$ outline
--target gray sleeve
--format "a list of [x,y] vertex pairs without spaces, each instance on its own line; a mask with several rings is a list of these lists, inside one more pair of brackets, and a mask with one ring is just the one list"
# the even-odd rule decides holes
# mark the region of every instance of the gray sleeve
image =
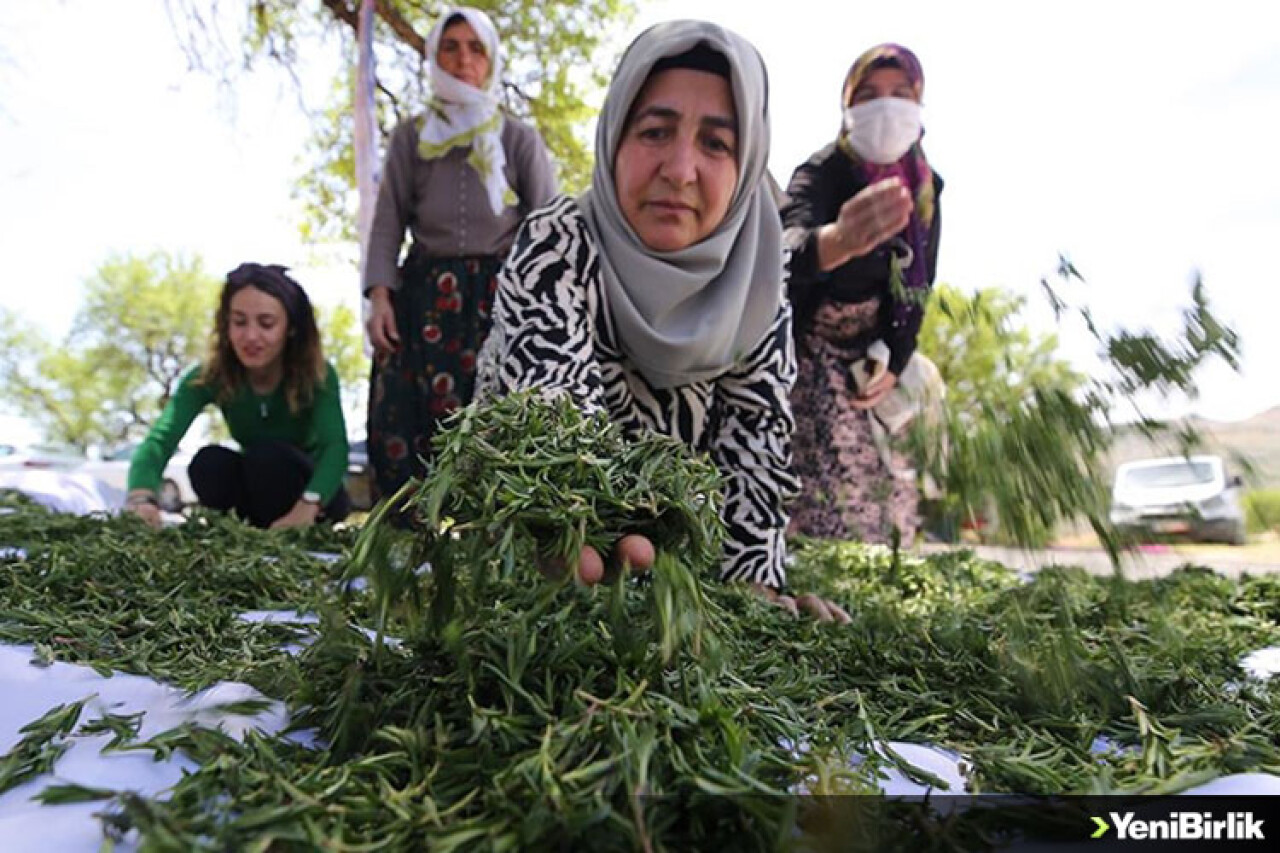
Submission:
[[540,134],[531,126],[522,124],[515,153],[517,182],[516,190],[520,200],[519,209],[522,217],[545,205],[558,193],[558,184],[549,152]]
[[417,146],[418,124],[415,119],[403,123],[393,132],[383,166],[369,238],[361,288],[362,295],[366,295],[373,286],[385,286],[393,290],[399,289],[398,264],[401,249],[414,207],[415,168],[418,164]]

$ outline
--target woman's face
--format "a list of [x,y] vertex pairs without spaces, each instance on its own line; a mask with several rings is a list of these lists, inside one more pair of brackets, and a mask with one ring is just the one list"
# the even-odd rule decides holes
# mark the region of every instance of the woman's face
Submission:
[[230,300],[228,337],[235,355],[248,372],[255,373],[274,368],[283,358],[288,330],[287,314],[280,300],[253,286],[246,286],[237,291]]
[[848,105],[852,106],[880,98],[893,97],[917,101],[915,90],[904,70],[894,67],[880,67],[869,73],[854,91]]
[[614,163],[615,189],[624,216],[645,246],[654,251],[667,252],[681,250],[708,237],[725,218],[738,178],[736,114],[729,82],[718,74],[686,69],[670,69],[651,76],[634,102]]
[[460,21],[445,28],[441,36],[437,51],[436,61],[440,68],[452,76],[478,89],[483,89],[488,78],[491,64],[483,42],[469,23]]

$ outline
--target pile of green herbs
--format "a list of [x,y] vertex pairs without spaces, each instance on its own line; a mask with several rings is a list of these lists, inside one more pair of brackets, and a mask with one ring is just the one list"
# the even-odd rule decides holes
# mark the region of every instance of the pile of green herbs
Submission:
[[[850,628],[797,620],[739,587],[719,585],[703,548],[717,538],[698,462],[671,451],[657,468],[691,487],[673,516],[631,507],[625,473],[603,487],[588,484],[617,456],[595,455],[574,488],[594,496],[583,508],[568,489],[493,526],[468,518],[453,493],[487,497],[486,471],[523,478],[505,463],[469,470],[435,503],[430,482],[413,496],[428,530],[391,536],[380,522],[360,537],[318,530],[294,537],[262,533],[210,515],[155,534],[133,519],[72,519],[17,502],[0,519],[0,545],[25,549],[0,560],[0,640],[36,644],[38,656],[151,675],[194,689],[231,677],[287,702],[298,726],[316,730],[318,749],[252,733],[241,743],[220,732],[187,726],[135,746],[166,755],[178,749],[201,764],[163,799],[69,785],[47,790],[46,801],[102,800],[105,830],[114,838],[132,827],[155,849],[601,849],[774,848],[796,840],[797,792],[874,793],[879,773],[894,766],[921,782],[935,781],[880,746],[889,741],[931,743],[963,754],[973,791],[1037,793],[1173,792],[1216,776],[1244,771],[1280,772],[1280,685],[1245,677],[1241,656],[1280,639],[1280,581],[1269,576],[1230,581],[1198,568],[1139,583],[1067,569],[1043,570],[1028,581],[966,552],[920,559],[853,544],[799,543],[789,582],[838,600],[855,618]],[[571,557],[579,544],[640,529],[664,544],[654,573],[590,588],[544,579],[532,565],[542,553]],[[77,721],[78,709],[58,708],[0,762],[0,790],[53,764],[59,739],[111,721]],[[315,640],[296,657],[279,650],[297,636],[282,626],[244,623],[236,613],[267,608],[313,610],[324,617]],[[505,535],[534,509],[561,508],[588,520],[571,535],[540,522]],[[526,452],[578,466],[554,442]],[[367,590],[338,580],[354,568],[370,568]],[[312,550],[336,551],[354,558],[327,565]],[[581,442],[617,437],[584,428]],[[398,640],[371,639],[357,624]],[[510,505],[499,495],[485,511]]]

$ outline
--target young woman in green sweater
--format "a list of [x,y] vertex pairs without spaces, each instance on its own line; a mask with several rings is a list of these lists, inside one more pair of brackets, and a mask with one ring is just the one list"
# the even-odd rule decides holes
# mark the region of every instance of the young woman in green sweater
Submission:
[[126,506],[154,526],[161,523],[157,495],[163,470],[194,419],[209,403],[218,406],[240,451],[213,444],[196,453],[187,471],[201,506],[234,513],[254,526],[275,528],[305,526],[320,520],[339,521],[350,512],[350,501],[341,484],[347,468],[348,447],[336,371],[324,359],[313,309],[305,292],[280,266],[246,263],[229,273],[222,291],[208,358],[185,375],[159,418],[131,459]]

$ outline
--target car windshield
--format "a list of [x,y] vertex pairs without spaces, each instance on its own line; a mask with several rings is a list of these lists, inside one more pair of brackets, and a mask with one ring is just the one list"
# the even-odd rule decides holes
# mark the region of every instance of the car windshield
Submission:
[[130,461],[137,446],[136,444],[127,444],[116,448],[106,455],[104,458],[109,461]]
[[1128,469],[1122,476],[1122,483],[1127,486],[1148,489],[1181,487],[1213,483],[1215,473],[1214,466],[1208,462],[1180,461]]

